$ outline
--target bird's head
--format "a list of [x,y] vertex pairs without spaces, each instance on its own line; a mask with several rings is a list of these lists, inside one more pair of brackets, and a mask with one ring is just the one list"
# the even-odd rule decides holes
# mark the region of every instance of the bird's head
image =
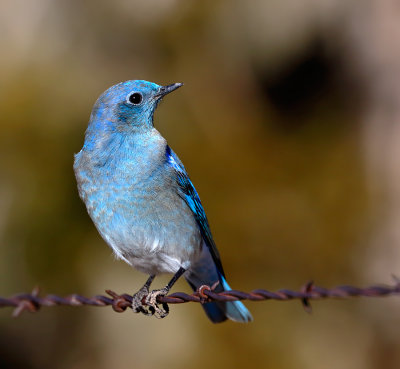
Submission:
[[97,146],[100,140],[108,139],[116,133],[139,131],[153,128],[153,114],[158,104],[164,96],[182,86],[181,82],[163,86],[143,80],[131,80],[114,85],[106,90],[98,99],[93,108],[86,136],[85,145],[87,147]]
[[152,125],[154,111],[158,104],[164,96],[182,86],[183,84],[179,83],[163,86],[150,82],[142,80],[132,80],[120,83],[113,86],[108,89],[99,97],[94,106],[92,114],[92,119],[112,120],[117,125],[141,126]]

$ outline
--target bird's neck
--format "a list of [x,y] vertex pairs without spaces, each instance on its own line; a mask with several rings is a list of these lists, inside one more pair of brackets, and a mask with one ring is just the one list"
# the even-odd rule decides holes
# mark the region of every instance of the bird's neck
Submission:
[[112,163],[119,165],[115,162],[122,162],[126,160],[131,161],[142,161],[145,157],[149,156],[165,155],[166,141],[155,128],[149,129],[126,129],[122,130],[114,129],[115,125],[108,126],[105,120],[98,122],[92,121],[86,133],[85,142],[83,149],[84,153],[94,166],[105,166]]

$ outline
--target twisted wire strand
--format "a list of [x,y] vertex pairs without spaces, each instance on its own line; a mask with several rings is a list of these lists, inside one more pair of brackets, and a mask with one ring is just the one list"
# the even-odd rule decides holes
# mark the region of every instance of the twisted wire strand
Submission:
[[[157,296],[157,303],[176,304],[191,302],[204,303],[215,301],[219,301],[223,302],[241,300],[259,301],[272,300],[284,301],[291,300],[300,300],[306,311],[311,312],[310,300],[334,298],[345,299],[355,297],[382,297],[400,294],[400,280],[395,279],[395,285],[375,285],[364,288],[345,285],[336,287],[329,289],[316,286],[312,282],[308,282],[298,291],[294,291],[286,289],[281,289],[275,292],[262,289],[257,289],[250,292],[246,292],[234,290],[217,293],[213,291],[214,286],[201,286],[194,294],[187,294],[182,292],[178,292],[165,296]],[[63,297],[51,294],[41,297],[38,288],[34,288],[31,293],[24,293],[15,295],[8,298],[0,297],[0,307],[15,307],[12,316],[16,317],[25,311],[36,312],[43,306],[111,306],[115,312],[124,312],[127,308],[131,308],[132,300],[132,296],[128,294],[118,294],[111,290],[106,290],[108,296],[102,295],[98,295],[91,297],[85,297],[77,294],[73,294]]]

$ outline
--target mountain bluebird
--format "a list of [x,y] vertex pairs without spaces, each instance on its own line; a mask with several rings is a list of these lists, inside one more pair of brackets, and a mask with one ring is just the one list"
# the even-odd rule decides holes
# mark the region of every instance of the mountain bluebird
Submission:
[[[183,85],[179,83],[163,86],[141,80],[118,83],[105,91],[95,103],[86,133],[83,148],[75,157],[74,168],[80,196],[86,205],[89,214],[100,234],[118,257],[133,267],[150,276],[145,284],[133,297],[132,309],[136,312],[163,317],[167,315],[168,307],[164,304],[161,308],[157,302],[157,296],[165,296],[179,277],[183,275],[193,289],[197,290],[201,285],[216,285],[215,292],[229,291],[219,254],[211,234],[207,218],[197,193],[181,161],[153,125],[154,110],[164,96]],[[211,302],[202,304],[210,320],[215,323],[229,319],[239,322],[249,322],[253,317],[240,301],[230,302]],[[174,273],[174,276],[164,289],[149,292],[149,287],[156,275],[162,273]]]

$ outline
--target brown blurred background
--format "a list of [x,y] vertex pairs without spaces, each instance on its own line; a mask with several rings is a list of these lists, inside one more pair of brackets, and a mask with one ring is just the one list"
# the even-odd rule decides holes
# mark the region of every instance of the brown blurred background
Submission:
[[[297,288],[310,279],[326,287],[342,284],[366,285],[381,282],[391,283],[391,273],[399,273],[400,211],[400,5],[394,0],[282,0],[256,1],[125,0],[109,1],[79,0],[2,0],[0,7],[0,172],[0,295],[7,296],[40,285],[44,293],[95,295],[110,287],[119,292],[135,292],[147,278],[113,257],[110,250],[98,235],[78,197],[72,168],[73,154],[80,150],[92,105],[100,93],[113,84],[128,79],[145,79],[162,84],[185,82],[185,87],[167,98],[156,113],[155,124],[182,159],[202,199],[232,287],[243,290]],[[44,308],[39,314],[10,319],[10,309],[0,311],[0,368],[123,368],[128,367],[221,368],[260,367],[275,368],[340,369],[400,368],[400,319],[398,298],[316,302],[313,315],[306,315],[298,302],[247,303],[256,321],[245,326],[229,322],[218,326],[210,324],[198,304],[174,305],[169,317],[161,321],[129,313],[115,314],[108,308]],[[173,290],[190,291],[182,280]],[[165,275],[155,283],[160,287],[170,277]]]

